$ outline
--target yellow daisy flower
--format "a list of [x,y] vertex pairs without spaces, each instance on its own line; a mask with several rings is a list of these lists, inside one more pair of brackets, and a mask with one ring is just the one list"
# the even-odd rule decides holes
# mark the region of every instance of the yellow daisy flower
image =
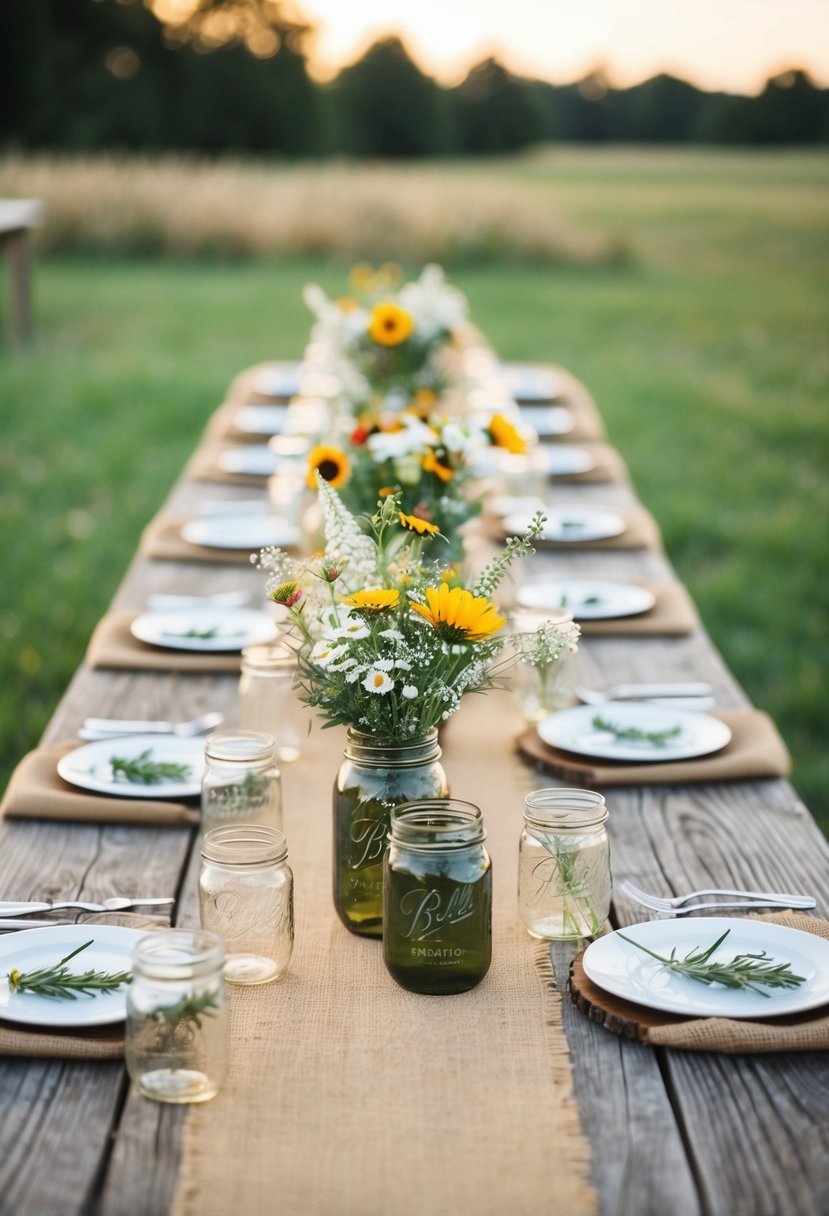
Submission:
[[440,635],[445,641],[453,644],[471,641],[482,641],[499,631],[506,622],[506,618],[498,615],[495,605],[485,597],[476,597],[468,590],[459,587],[451,588],[444,582],[440,588],[429,588],[425,589],[426,603],[411,603],[411,610],[425,619]]
[[511,453],[518,454],[526,454],[526,442],[514,425],[504,416],[496,413],[491,420],[488,429],[494,444],[505,449]]
[[315,473],[319,472],[322,478],[330,484],[335,489],[341,486],[348,480],[350,473],[350,462],[346,453],[340,448],[329,445],[317,445],[311,450],[306,483],[310,489],[316,489]]
[[429,450],[422,461],[422,466],[424,471],[434,473],[442,482],[446,483],[451,480],[455,474],[453,469],[440,461],[433,450]]
[[438,534],[440,530],[438,526],[416,516],[410,515],[400,512],[399,516],[400,522],[403,527],[416,533],[420,536],[432,536]]
[[371,292],[374,287],[375,281],[375,275],[373,267],[368,263],[362,262],[354,265],[350,272],[350,280],[352,285],[357,292],[365,294]]
[[352,296],[342,296],[335,302],[342,313],[347,314],[356,311],[359,307],[358,301]]
[[399,591],[395,589],[372,589],[357,592],[353,594],[339,597],[342,602],[355,611],[371,615],[380,613],[397,606],[399,602]]
[[402,344],[412,334],[414,323],[411,315],[392,301],[380,301],[373,307],[369,324],[368,332],[373,341],[383,346],[390,347]]

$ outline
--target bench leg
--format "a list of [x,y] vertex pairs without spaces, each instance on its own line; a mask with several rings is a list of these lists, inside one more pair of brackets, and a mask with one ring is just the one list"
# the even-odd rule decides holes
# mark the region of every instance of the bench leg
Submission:
[[30,234],[26,228],[8,235],[5,244],[8,266],[8,328],[10,340],[14,343],[26,342],[31,337],[31,245]]

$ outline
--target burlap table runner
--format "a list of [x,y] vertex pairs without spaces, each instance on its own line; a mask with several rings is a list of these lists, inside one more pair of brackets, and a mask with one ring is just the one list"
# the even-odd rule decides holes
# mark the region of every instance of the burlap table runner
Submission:
[[199,822],[198,806],[189,802],[112,797],[85,791],[64,782],[57,772],[57,763],[62,756],[83,744],[74,740],[54,743],[34,749],[21,759],[13,772],[0,805],[0,817],[70,820],[87,823],[150,824],[155,826],[193,824]]
[[183,651],[152,646],[134,638],[129,627],[139,614],[134,612],[118,611],[105,615],[98,623],[91,637],[85,660],[93,669],[114,668],[171,672],[208,673],[236,673],[240,671],[241,653]]
[[635,786],[661,784],[682,784],[730,780],[785,777],[789,774],[791,765],[789,753],[772,719],[764,712],[753,709],[719,710],[712,715],[727,723],[733,733],[729,744],[717,754],[686,760],[661,763],[613,762],[593,759],[551,747],[541,740],[535,728],[524,731],[517,739],[518,752],[538,768],[566,782],[584,786]]
[[[124,1023],[81,1030],[60,1032],[53,1029],[31,1028],[0,1020],[0,1056],[36,1057],[81,1060],[118,1060],[124,1055]],[[150,931],[169,928],[169,922],[167,918],[133,913],[108,913],[105,921],[98,918],[88,920],[81,918],[78,923],[89,924],[90,936],[94,937],[95,926],[101,924],[113,925]],[[26,923],[21,919],[21,929]]]
[[265,487],[268,479],[266,475],[232,472],[225,470],[219,463],[220,455],[234,446],[215,442],[206,442],[197,447],[186,465],[181,478],[186,481],[212,481],[220,483],[261,488]]
[[249,565],[253,550],[220,548],[197,545],[183,539],[181,529],[189,520],[181,517],[171,516],[163,512],[155,516],[143,531],[139,545],[139,555],[153,559]]
[[285,770],[286,829],[296,881],[297,944],[289,975],[279,986],[233,991],[231,1067],[225,1087],[214,1101],[191,1110],[186,1126],[176,1216],[235,1213],[264,1216],[276,1211],[314,1216],[466,1216],[589,1216],[596,1202],[587,1181],[589,1152],[572,1093],[570,1063],[561,1021],[561,1002],[550,978],[548,953],[516,925],[517,844],[528,777],[511,752],[511,729],[516,722],[509,697],[501,693],[468,699],[446,732],[444,762],[454,795],[480,804],[487,820],[494,875],[494,948],[492,969],[478,989],[458,996],[430,997],[406,993],[385,973],[381,943],[350,935],[335,918],[330,890],[331,785],[341,758],[342,733],[313,730],[301,760]]
[[[558,551],[601,550],[645,550],[661,553],[662,547],[660,530],[653,516],[643,507],[638,505],[630,509],[617,511],[625,520],[625,529],[620,535],[594,540],[580,539],[576,533],[572,540],[549,540],[539,537],[533,539],[532,545],[540,551],[554,550]],[[503,539],[512,534],[505,529],[502,520],[490,516],[485,513],[482,521],[492,537]]]

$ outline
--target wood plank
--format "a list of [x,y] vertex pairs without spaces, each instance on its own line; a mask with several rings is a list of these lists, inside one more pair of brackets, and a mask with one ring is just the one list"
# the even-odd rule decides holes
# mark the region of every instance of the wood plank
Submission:
[[658,1053],[643,1045],[622,1040],[586,1019],[568,1000],[566,988],[570,962],[577,946],[555,943],[551,951],[557,984],[563,995],[562,1016],[570,1050],[574,1086],[584,1130],[592,1146],[592,1180],[598,1192],[600,1216],[617,1216],[622,1213],[638,1216],[694,1216],[703,1211],[674,1112],[662,1078]]

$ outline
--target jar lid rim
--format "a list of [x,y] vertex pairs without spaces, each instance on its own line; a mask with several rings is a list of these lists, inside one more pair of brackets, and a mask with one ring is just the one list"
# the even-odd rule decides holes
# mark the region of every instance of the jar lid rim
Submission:
[[281,830],[266,825],[226,824],[210,830],[205,835],[202,842],[201,855],[208,860],[222,864],[245,865],[256,865],[285,860],[288,854],[286,837]]

